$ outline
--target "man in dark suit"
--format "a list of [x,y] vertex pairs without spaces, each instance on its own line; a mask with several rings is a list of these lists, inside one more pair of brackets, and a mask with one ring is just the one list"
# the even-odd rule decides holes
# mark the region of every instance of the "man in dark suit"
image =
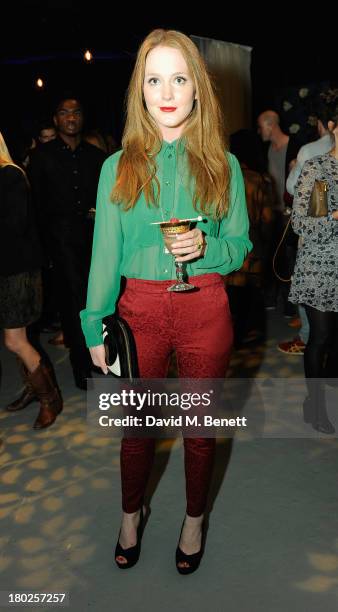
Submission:
[[95,208],[97,185],[102,164],[106,156],[100,149],[88,143],[82,138],[83,120],[83,107],[77,98],[68,97],[61,100],[57,105],[53,119],[57,132],[57,138],[36,149],[31,158],[29,175],[41,233],[41,238],[46,254],[52,261],[56,277],[58,302],[62,327],[66,344],[69,348],[75,383],[80,389],[86,389],[86,378],[91,377],[91,359],[85,344],[80,324],[79,311],[85,307],[87,284],[91,253],[93,226],[93,214],[89,210]]

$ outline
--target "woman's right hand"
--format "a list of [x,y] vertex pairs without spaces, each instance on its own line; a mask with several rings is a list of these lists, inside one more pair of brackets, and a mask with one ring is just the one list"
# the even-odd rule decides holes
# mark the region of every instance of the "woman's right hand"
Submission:
[[89,349],[91,356],[94,365],[100,367],[104,374],[108,374],[108,368],[105,361],[105,352],[104,345],[103,344],[96,346],[92,347]]

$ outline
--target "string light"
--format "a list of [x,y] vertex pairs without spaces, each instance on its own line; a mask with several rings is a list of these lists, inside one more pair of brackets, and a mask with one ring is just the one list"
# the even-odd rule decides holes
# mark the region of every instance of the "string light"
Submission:
[[93,56],[90,50],[87,49],[84,54],[84,60],[89,63],[90,62],[93,60]]
[[37,78],[35,82],[36,86],[38,89],[42,89],[44,87],[44,83],[43,79],[39,77],[40,78]]

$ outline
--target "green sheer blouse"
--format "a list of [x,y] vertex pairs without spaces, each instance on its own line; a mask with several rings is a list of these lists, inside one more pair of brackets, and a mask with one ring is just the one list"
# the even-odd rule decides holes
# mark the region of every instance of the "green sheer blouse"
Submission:
[[[193,207],[191,192],[193,187],[189,187],[187,158],[182,141],[176,141],[171,143],[164,142],[156,158],[158,170],[157,176],[161,185],[159,206],[147,206],[143,193],[134,207],[128,211],[124,211],[122,206],[111,202],[111,194],[115,179],[118,161],[122,151],[117,152],[106,160],[102,168],[98,189],[91,267],[89,277],[86,309],[82,310],[80,314],[83,330],[88,348],[102,344],[102,318],[114,312],[119,294],[121,277],[151,280],[168,280],[175,279],[175,268],[173,256],[165,252],[163,241],[159,225],[150,225],[155,221],[166,221],[173,217],[182,218],[196,217],[198,213]],[[238,161],[232,154],[227,153],[231,169],[230,204],[228,214],[220,221],[215,221],[203,215],[203,220],[196,225],[204,232],[207,246],[203,257],[188,263],[186,267],[188,277],[209,273],[218,273],[224,276],[241,267],[246,256],[252,247],[248,234],[249,225],[245,197],[244,181]]]

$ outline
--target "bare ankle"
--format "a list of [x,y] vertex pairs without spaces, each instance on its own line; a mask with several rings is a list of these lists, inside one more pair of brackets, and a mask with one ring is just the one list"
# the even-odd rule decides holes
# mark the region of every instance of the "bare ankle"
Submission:
[[191,516],[186,513],[185,519],[185,523],[194,524],[198,524],[202,523],[204,518],[204,514],[202,514],[198,516]]

